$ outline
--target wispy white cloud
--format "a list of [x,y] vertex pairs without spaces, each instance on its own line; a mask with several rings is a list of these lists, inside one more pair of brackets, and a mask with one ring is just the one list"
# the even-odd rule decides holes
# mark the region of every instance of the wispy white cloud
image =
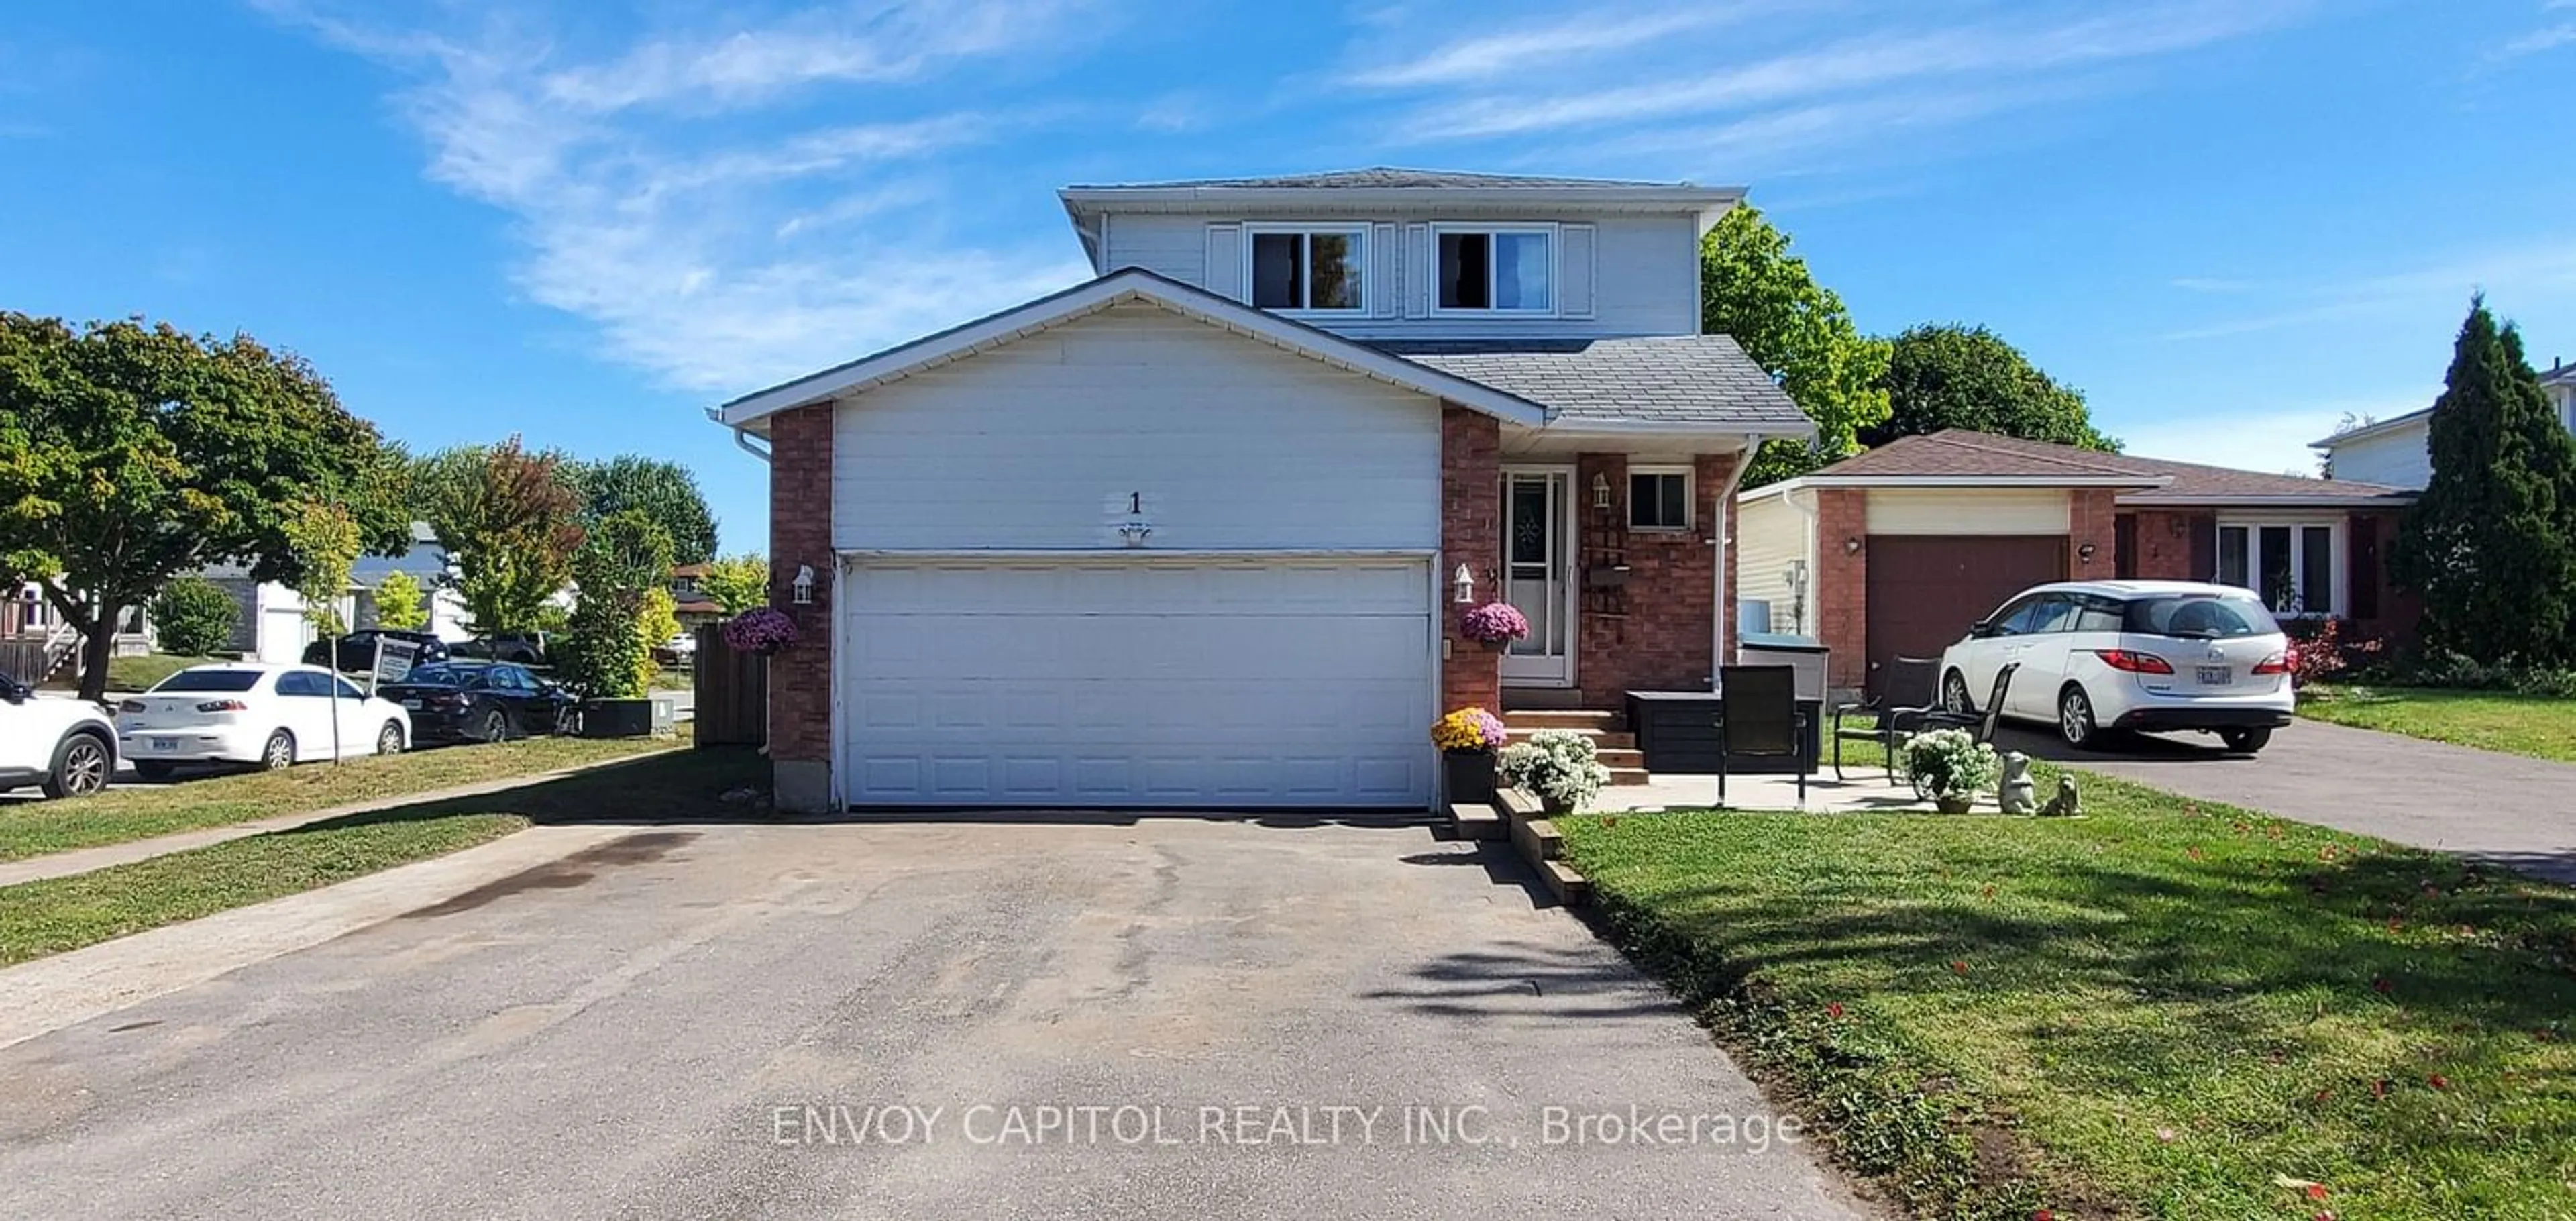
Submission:
[[[943,73],[990,58],[1039,53],[1062,36],[1049,19],[1066,8],[1033,0],[982,0],[801,13],[707,37],[665,32],[584,58],[541,30],[486,25],[399,30],[309,8],[303,0],[265,0],[267,8],[396,69],[411,82],[396,98],[399,113],[426,143],[430,179],[509,214],[523,251],[511,279],[528,298],[594,324],[606,358],[638,366],[677,388],[736,393],[864,353],[1060,286],[1085,270],[1060,234],[960,235],[949,216],[960,198],[947,159],[998,137],[1050,121],[1048,116],[957,106],[903,115],[943,101]],[[868,90],[863,105],[839,111],[904,117],[816,123],[794,95],[806,87]]]
[[2181,291],[2206,294],[2240,294],[2256,291],[2260,286],[2257,282],[2243,278],[2214,276],[2179,276],[2168,281],[2170,286]]
[[2319,456],[2309,445],[2336,432],[2346,417],[2386,419],[2428,406],[2441,387],[2433,385],[2395,389],[2384,394],[2290,402],[2254,403],[2222,409],[2184,412],[2162,409],[2134,418],[2112,418],[2096,421],[2119,438],[2129,452],[2171,460],[2304,475],[2318,474]]
[[2283,293],[2277,308],[2166,332],[2161,338],[2178,341],[2205,340],[2340,323],[2352,319],[2395,312],[2464,309],[2472,292],[2484,291],[2508,314],[2514,307],[2576,296],[2576,237],[2562,237],[2469,254],[2420,267],[2315,284]]
[[1594,12],[1574,19],[1520,27],[1464,38],[1416,55],[1355,70],[1344,78],[1347,83],[1372,89],[1492,82],[1541,67],[1561,69],[1580,57],[1632,48],[1683,33],[1734,24],[1779,7],[1776,3],[1706,3],[1632,14]]
[[2576,43],[2576,21],[2552,25],[2533,30],[2506,42],[2500,50],[2504,57],[2517,57],[2541,53]]

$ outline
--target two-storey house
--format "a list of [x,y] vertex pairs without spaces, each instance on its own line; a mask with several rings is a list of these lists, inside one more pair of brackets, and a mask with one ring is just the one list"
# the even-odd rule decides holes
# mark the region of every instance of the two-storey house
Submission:
[[[2311,444],[2321,453],[2333,477],[2421,490],[2431,478],[2430,427],[2433,408],[2428,408],[2350,428]],[[2541,385],[2562,425],[2576,432],[2576,366],[2557,360],[2539,376]]]
[[[1438,797],[1429,722],[1460,705],[1617,709],[1628,690],[1708,690],[1734,630],[1730,527],[1743,459],[1765,439],[1809,436],[1810,422],[1730,338],[1700,334],[1699,240],[1742,192],[1694,185],[1375,170],[1276,178],[1071,187],[1060,198],[1097,278],[1011,309],[732,401],[709,413],[772,463],[773,592],[802,635],[770,662],[771,748],[782,807],[1426,808]],[[1519,608],[1531,632],[1502,646],[1469,637],[1462,612],[1495,600]]]

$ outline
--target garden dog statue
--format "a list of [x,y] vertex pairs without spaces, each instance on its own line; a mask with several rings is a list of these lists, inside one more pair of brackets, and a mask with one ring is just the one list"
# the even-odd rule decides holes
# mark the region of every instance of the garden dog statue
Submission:
[[1999,801],[2002,813],[2009,815],[2029,815],[2037,812],[2038,806],[2034,782],[2030,774],[2030,759],[2025,753],[2014,751],[2003,755],[2003,773],[1999,794]]
[[2057,794],[2037,812],[2043,817],[2082,817],[2083,813],[2077,784],[2072,774],[2060,774]]

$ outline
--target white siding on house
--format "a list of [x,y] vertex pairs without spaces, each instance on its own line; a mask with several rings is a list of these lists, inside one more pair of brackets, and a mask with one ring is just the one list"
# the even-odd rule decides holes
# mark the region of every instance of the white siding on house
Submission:
[[[1560,239],[1559,314],[1539,318],[1430,316],[1422,306],[1430,259],[1430,222],[1453,220],[1460,224],[1507,223],[1449,218],[1427,213],[1336,218],[1329,223],[1373,220],[1372,242],[1399,235],[1404,250],[1375,252],[1370,259],[1370,317],[1308,320],[1325,329],[1354,338],[1546,338],[1698,334],[1699,330],[1698,228],[1694,216],[1599,216],[1561,212],[1514,219],[1584,226]],[[1203,214],[1118,213],[1112,217],[1102,271],[1137,267],[1242,300],[1244,291],[1239,264],[1220,267],[1211,262],[1242,258],[1240,242],[1211,234],[1211,226],[1320,220],[1311,216],[1255,216],[1215,221]],[[1402,303],[1397,313],[1380,317],[1383,303]]]
[[1876,489],[1868,491],[1867,531],[1874,535],[2031,535],[2062,534],[2069,528],[2068,493],[2059,489]]
[[[1795,491],[1739,503],[1736,531],[1738,600],[1767,602],[1770,607],[1770,631],[1814,636],[1815,630],[1811,520],[1800,508],[1812,509],[1812,494]],[[1794,563],[1804,562],[1809,579],[1802,597],[1791,579]]]
[[2429,484],[2431,465],[2429,450],[2429,418],[2422,418],[2371,436],[2334,441],[2328,448],[2334,478],[2417,490]]
[[1143,303],[1131,302],[874,389],[840,406],[835,428],[834,546],[841,550],[955,551],[1125,549],[1118,528],[1140,504],[1151,550],[1436,550],[1440,532],[1440,423],[1438,402]]

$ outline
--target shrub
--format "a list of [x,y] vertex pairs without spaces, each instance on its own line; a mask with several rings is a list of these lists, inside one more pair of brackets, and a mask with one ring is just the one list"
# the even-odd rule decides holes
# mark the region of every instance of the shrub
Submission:
[[228,647],[239,615],[239,605],[223,588],[199,577],[183,576],[170,580],[150,602],[148,612],[160,651],[181,656],[206,656]]
[[1436,747],[1444,751],[1485,751],[1499,749],[1508,743],[1508,729],[1500,719],[1478,707],[1465,707],[1453,711],[1434,723],[1431,736]]
[[390,572],[380,580],[373,593],[377,626],[388,629],[415,630],[425,627],[429,620],[420,584],[406,572]]
[[2399,657],[2365,671],[2369,680],[2387,685],[2504,692],[2547,697],[2576,698],[2576,671],[2500,663],[2485,663],[2455,652],[2435,649]]
[[1943,729],[1917,734],[1908,741],[1904,751],[1909,774],[1914,777],[1921,791],[1936,798],[1974,796],[1996,787],[2001,777],[2001,760],[1990,745],[1976,741],[1965,729]]
[[1525,616],[1516,608],[1504,602],[1494,602],[1477,606],[1465,612],[1462,618],[1462,632],[1471,639],[1489,643],[1524,639],[1531,633],[1531,627]]
[[1592,802],[1611,778],[1608,769],[1597,762],[1595,747],[1590,737],[1569,730],[1542,730],[1533,734],[1528,742],[1503,747],[1497,758],[1497,773],[1506,783],[1534,792],[1553,807],[1569,811],[1581,809]]

